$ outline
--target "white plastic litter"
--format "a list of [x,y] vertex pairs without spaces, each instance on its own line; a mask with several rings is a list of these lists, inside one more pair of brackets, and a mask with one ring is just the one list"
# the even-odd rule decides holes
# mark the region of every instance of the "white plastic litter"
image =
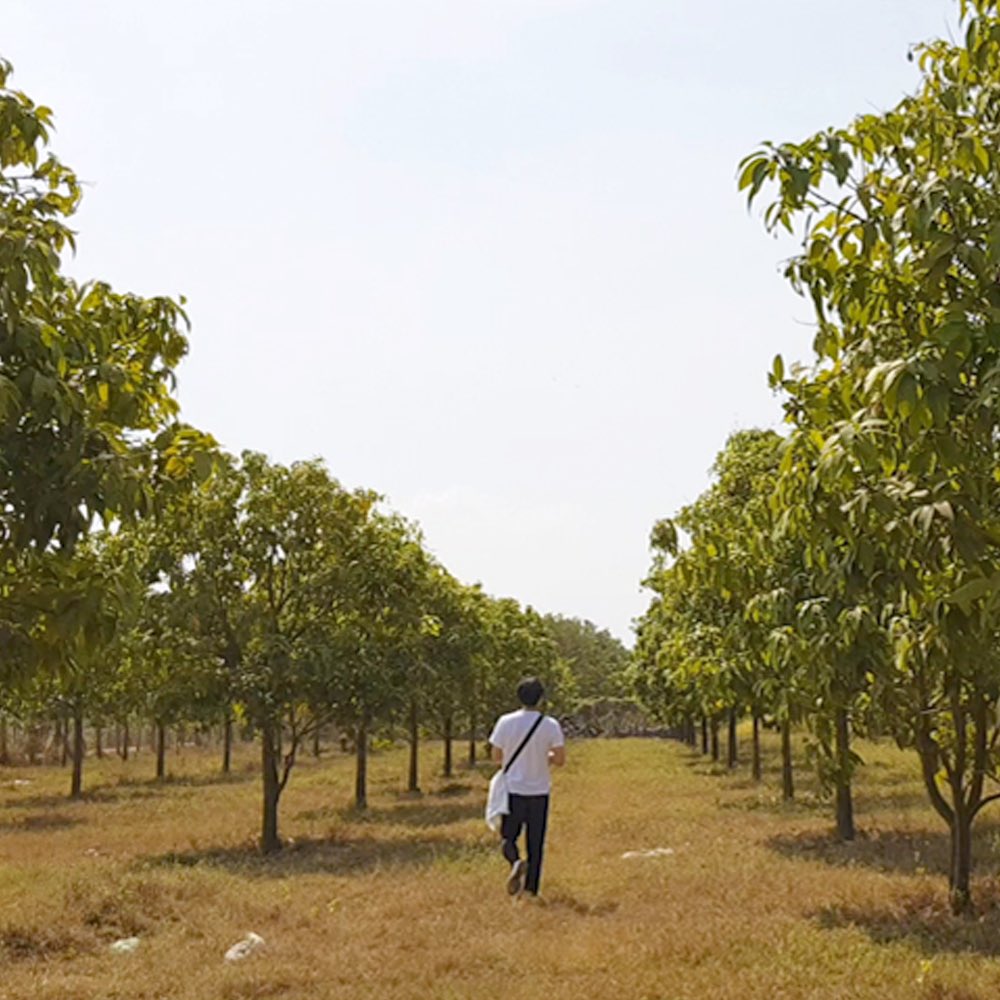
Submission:
[[140,938],[136,937],[129,937],[117,940],[110,945],[110,950],[114,953],[121,954],[125,954],[133,952],[137,949],[140,943]]
[[229,948],[225,954],[224,959],[227,962],[233,962],[242,960],[248,957],[264,945],[264,939],[259,935],[253,932],[249,932],[246,937]]
[[667,856],[671,856],[675,854],[675,849],[667,847],[660,847],[648,850],[636,850],[623,852],[621,859],[646,858],[650,858]]

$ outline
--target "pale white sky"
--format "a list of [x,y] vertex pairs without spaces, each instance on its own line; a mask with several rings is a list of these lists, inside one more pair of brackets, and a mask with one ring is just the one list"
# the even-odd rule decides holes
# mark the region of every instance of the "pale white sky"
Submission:
[[428,545],[458,577],[549,611],[590,618],[630,642],[630,620],[644,609],[649,527],[703,490],[714,455],[734,428],[777,424],[781,409],[765,383],[773,354],[805,358],[811,338],[808,308],[786,288],[778,266],[790,247],[770,240],[735,190],[736,162],[764,138],[793,139],[894,103],[916,80],[907,45],[948,31],[958,12],[954,0],[453,0],[89,0],[4,0],[0,54],[15,64],[14,84],[57,111],[56,151],[88,181],[74,274],[108,280],[118,289],[187,296],[194,330],[179,382],[184,417],[234,450],[253,447],[283,461],[322,455],[342,483],[375,488],[424,528]]

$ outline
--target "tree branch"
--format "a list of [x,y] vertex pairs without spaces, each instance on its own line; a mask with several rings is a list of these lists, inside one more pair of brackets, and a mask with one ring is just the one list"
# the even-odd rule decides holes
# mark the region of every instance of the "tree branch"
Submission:
[[944,798],[937,784],[937,765],[941,757],[940,749],[937,744],[922,725],[917,738],[917,748],[920,759],[923,778],[932,805],[941,817],[950,825],[954,822],[954,811]]
[[972,809],[972,817],[975,817],[984,806],[994,801],[1000,800],[1000,793],[994,793],[980,800],[978,804]]

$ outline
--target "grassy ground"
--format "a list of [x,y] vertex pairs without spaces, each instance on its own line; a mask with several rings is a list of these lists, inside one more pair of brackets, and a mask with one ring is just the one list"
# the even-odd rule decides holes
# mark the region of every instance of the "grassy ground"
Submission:
[[[153,759],[88,761],[89,797],[76,804],[62,798],[69,778],[57,769],[15,769],[0,775],[0,1000],[316,998],[474,998],[507,993],[525,998],[893,998],[986,998],[1000,993],[1000,831],[986,816],[978,828],[977,917],[961,921],[948,915],[943,870],[948,847],[942,824],[927,810],[912,759],[888,747],[862,747],[867,761],[858,786],[859,841],[846,847],[831,840],[829,811],[803,779],[799,803],[782,807],[774,771],[759,788],[742,773],[725,775],[677,744],[638,740],[579,743],[570,747],[570,764],[557,776],[541,907],[512,903],[503,893],[503,865],[480,818],[487,775],[465,771],[452,781],[428,777],[420,799],[400,794],[405,761],[400,751],[373,758],[371,810],[363,819],[350,812],[351,761],[339,753],[297,767],[282,803],[282,832],[294,842],[280,857],[265,862],[254,854],[259,791],[249,748],[228,781],[213,774],[217,759],[191,751],[170,758],[175,780],[161,786],[147,780]],[[252,929],[265,938],[265,948],[240,964],[223,964],[224,950]],[[143,939],[135,954],[111,954],[110,941],[134,934]],[[672,848],[658,857],[621,858],[624,851]],[[423,768],[437,764],[438,748],[429,748]]]

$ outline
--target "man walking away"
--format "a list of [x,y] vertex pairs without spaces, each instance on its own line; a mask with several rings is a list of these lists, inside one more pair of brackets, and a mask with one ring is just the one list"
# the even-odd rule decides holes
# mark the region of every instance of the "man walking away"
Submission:
[[[522,679],[517,688],[517,696],[522,708],[501,716],[497,721],[489,738],[493,760],[500,765],[513,761],[506,775],[509,798],[509,813],[503,816],[501,830],[503,855],[511,866],[506,885],[510,895],[519,895],[523,888],[532,898],[538,895],[551,786],[549,764],[561,766],[565,763],[564,733],[556,719],[542,715],[539,707],[544,694],[544,687],[536,677]],[[522,828],[526,828],[527,864],[520,856],[517,842]]]

